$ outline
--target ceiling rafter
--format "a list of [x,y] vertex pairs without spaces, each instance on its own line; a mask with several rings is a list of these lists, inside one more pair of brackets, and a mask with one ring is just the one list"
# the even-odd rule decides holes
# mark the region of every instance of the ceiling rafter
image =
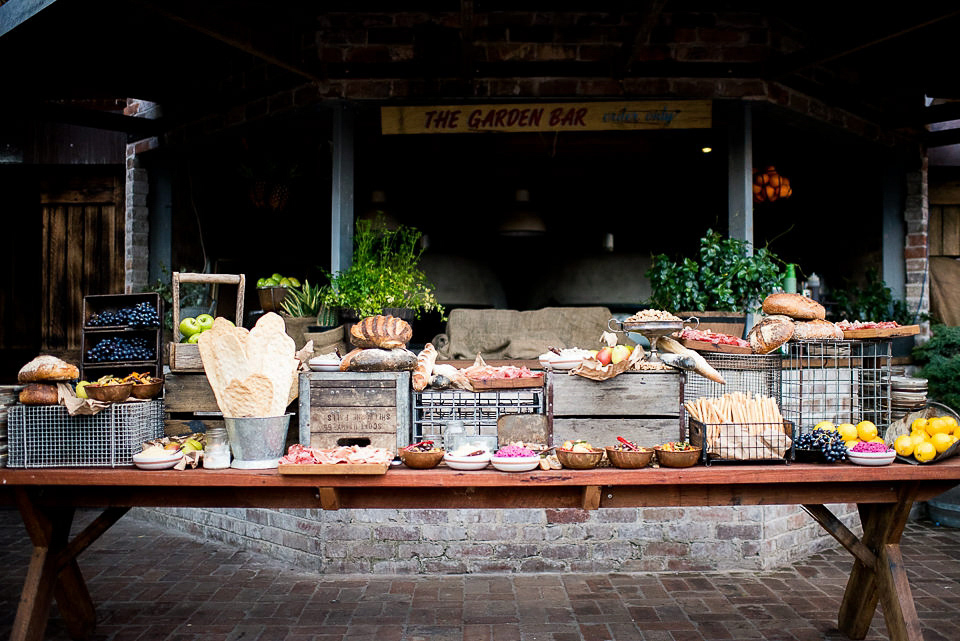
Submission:
[[[292,61],[276,52],[266,50],[254,44],[250,31],[236,26],[228,26],[229,22],[222,13],[214,16],[201,16],[196,13],[186,16],[171,9],[173,3],[165,2],[157,4],[148,0],[133,0],[138,4],[153,13],[250,55],[272,65],[315,82],[324,82],[324,78],[303,67],[303,65]],[[197,6],[192,3],[188,3],[191,8]]]

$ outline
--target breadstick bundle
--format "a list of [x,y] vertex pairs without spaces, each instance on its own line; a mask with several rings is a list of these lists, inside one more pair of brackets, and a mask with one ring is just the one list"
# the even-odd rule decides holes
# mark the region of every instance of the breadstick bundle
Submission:
[[702,397],[683,404],[689,415],[704,425],[704,435],[709,455],[724,459],[741,460],[758,460],[783,457],[793,443],[784,430],[782,415],[774,398],[755,394],[751,396],[742,392],[732,392],[719,397]]

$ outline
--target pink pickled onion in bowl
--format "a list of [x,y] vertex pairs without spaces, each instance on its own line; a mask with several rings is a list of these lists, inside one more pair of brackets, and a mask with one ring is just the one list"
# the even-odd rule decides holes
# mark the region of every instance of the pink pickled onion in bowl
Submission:
[[871,442],[860,442],[850,449],[850,451],[855,452],[880,453],[887,452],[894,448],[889,448],[885,443]]
[[500,457],[514,458],[515,457],[530,457],[537,456],[537,453],[527,448],[516,445],[509,445],[498,450],[495,454],[495,456]]

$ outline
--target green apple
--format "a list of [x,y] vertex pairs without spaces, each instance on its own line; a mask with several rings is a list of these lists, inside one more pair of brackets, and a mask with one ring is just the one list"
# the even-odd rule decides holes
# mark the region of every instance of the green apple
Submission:
[[279,285],[283,287],[289,288],[294,286],[293,285],[291,279],[287,278],[284,278],[279,281]]
[[77,397],[86,399],[88,396],[84,388],[91,383],[88,382],[90,381],[82,380],[76,384],[75,392]]
[[288,279],[291,287],[297,288],[301,287],[301,284],[297,278],[293,277],[289,277]]
[[200,327],[202,332],[212,328],[214,324],[214,317],[209,314],[201,314],[196,317],[196,320]]
[[258,288],[262,288],[267,286],[267,284],[268,278],[259,278],[256,283],[256,287]]
[[265,287],[275,287],[280,285],[280,279],[275,279],[271,277],[271,278],[267,279],[266,282]]
[[277,273],[275,273],[269,278],[278,282],[282,280],[284,278],[281,274]]
[[179,325],[179,330],[182,335],[188,337],[199,333],[203,330],[195,317],[187,317],[182,319]]
[[616,364],[628,358],[631,354],[631,350],[625,345],[617,345],[612,348],[611,362]]
[[187,343],[192,344],[197,344],[199,339],[202,332],[198,332],[194,334],[193,334],[187,338]]

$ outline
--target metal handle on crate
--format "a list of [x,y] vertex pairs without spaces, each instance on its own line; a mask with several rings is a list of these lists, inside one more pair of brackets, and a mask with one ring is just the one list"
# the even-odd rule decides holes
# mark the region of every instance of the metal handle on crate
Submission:
[[[614,332],[624,332],[623,326],[623,322],[616,319],[616,318],[612,318],[608,320],[607,328]],[[619,326],[619,328],[614,328],[610,323],[617,323]]]
[[243,323],[243,315],[245,288],[245,274],[216,274],[172,272],[172,281],[173,329],[175,335],[179,340],[180,304],[179,283],[193,283],[219,285],[238,285],[235,323],[240,327]]
[[696,324],[693,329],[695,329],[695,330],[699,328],[699,322],[700,322],[698,317],[691,317],[683,321],[684,324],[692,322],[692,321],[696,321]]

